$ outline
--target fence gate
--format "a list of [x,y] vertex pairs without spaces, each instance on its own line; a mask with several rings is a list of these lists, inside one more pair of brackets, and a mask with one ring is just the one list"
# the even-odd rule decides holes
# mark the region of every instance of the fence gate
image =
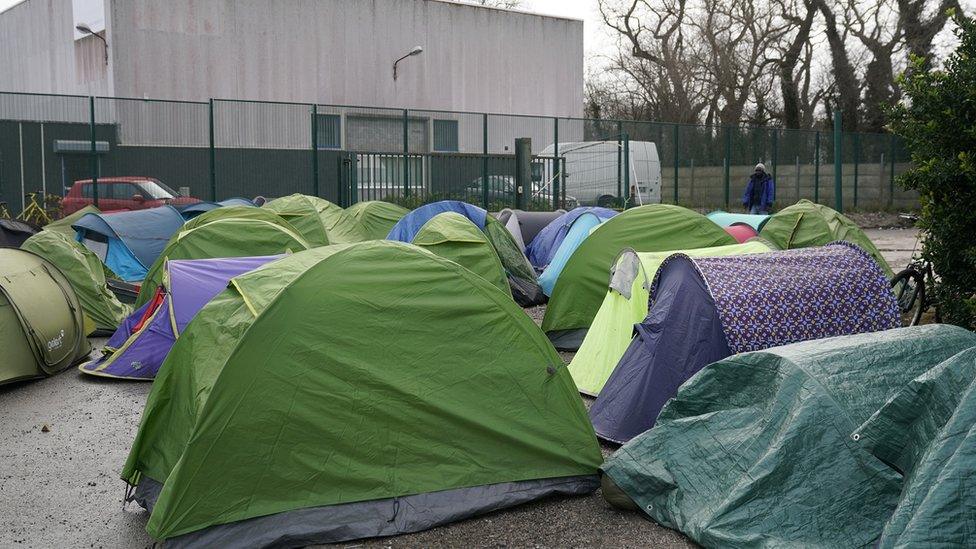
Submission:
[[352,152],[342,152],[336,155],[337,169],[338,176],[336,180],[338,186],[336,193],[339,205],[345,208],[360,201],[360,195],[358,187],[358,157],[356,153]]

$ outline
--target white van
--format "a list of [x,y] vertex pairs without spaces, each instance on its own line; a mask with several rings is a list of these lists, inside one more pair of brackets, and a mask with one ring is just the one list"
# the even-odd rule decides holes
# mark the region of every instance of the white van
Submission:
[[[566,194],[574,196],[581,205],[612,205],[618,197],[618,141],[559,142],[559,156],[565,159],[565,176]],[[629,162],[630,182],[634,194],[632,204],[637,205],[661,202],[661,166],[655,143],[645,141],[629,141]],[[539,156],[553,156],[554,146],[550,145],[540,152]],[[626,176],[622,165],[619,180],[621,186],[625,186]],[[622,164],[624,156],[620,150],[619,159]],[[629,193],[624,187],[623,198]]]

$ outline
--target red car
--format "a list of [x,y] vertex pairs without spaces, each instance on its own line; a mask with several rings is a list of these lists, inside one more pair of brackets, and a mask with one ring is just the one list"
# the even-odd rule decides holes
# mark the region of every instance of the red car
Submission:
[[[166,205],[180,206],[201,202],[197,198],[181,196],[175,191],[157,179],[149,177],[128,176],[124,177],[107,177],[98,179],[98,208],[104,212],[145,209]],[[88,179],[76,181],[62,200],[63,215],[68,215],[94,203],[92,180]]]

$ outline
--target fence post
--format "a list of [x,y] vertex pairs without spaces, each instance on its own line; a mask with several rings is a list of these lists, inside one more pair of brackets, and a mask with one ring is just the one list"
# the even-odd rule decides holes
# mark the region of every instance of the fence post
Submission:
[[853,205],[855,209],[858,207],[859,183],[859,173],[860,151],[860,133],[853,133],[854,145],[854,175],[853,198]]
[[531,194],[532,182],[532,169],[531,171],[532,151],[531,138],[515,138],[515,195],[516,209],[528,210],[526,198]]
[[814,202],[819,204],[819,183],[820,161],[821,136],[820,131],[817,131],[815,135],[814,175]]
[[[623,145],[622,142],[623,131],[621,122],[617,120],[617,197],[621,198],[625,197],[623,185],[622,158]],[[622,205],[626,208],[626,202]]]
[[408,110],[404,108],[403,113],[403,172],[404,180],[403,185],[404,197],[410,197],[409,180],[409,145],[408,141],[409,137],[408,128]]
[[843,155],[842,143],[843,135],[842,130],[841,109],[835,109],[834,114],[834,125],[833,129],[834,139],[834,194],[834,205],[837,212],[843,213],[842,165]]
[[488,113],[483,113],[483,151],[482,174],[482,205],[483,209],[488,210],[489,194],[489,153],[488,130]]
[[732,135],[731,126],[725,126],[725,150],[724,173],[724,200],[726,210],[730,209],[731,199],[730,177],[731,163]]
[[[91,169],[92,189],[93,203],[95,207],[99,207],[98,178],[98,159],[97,155],[95,103],[95,96],[89,96],[90,116],[90,125]],[[23,170],[23,165],[20,169]]]
[[626,188],[627,195],[627,199],[625,203],[625,210],[628,203],[629,205],[633,199],[633,195],[631,191],[630,178],[630,168],[629,145],[629,135],[625,133],[623,136],[623,149],[622,153],[623,159],[623,166],[624,184]]
[[679,125],[675,122],[673,130],[673,146],[674,150],[673,157],[673,166],[674,188],[673,192],[674,204],[677,205],[679,201],[679,189],[678,185],[679,181]]
[[[313,182],[313,195],[319,198],[319,175],[318,152],[318,138],[317,123],[318,119],[317,110],[317,104],[312,104],[311,137],[312,160]],[[340,204],[344,207],[348,207],[348,204]]]
[[209,176],[211,200],[216,202],[217,198],[216,170],[215,159],[215,112],[214,98],[209,99],[209,164],[210,172]]
[[895,141],[894,134],[889,134],[890,149],[889,152],[890,159],[889,180],[889,189],[888,208],[893,207],[893,200],[895,176]]
[[778,161],[778,153],[779,129],[775,128],[771,131],[773,132],[771,137],[772,141],[771,148],[772,175],[775,183],[778,173],[777,167]]
[[554,117],[554,157],[553,168],[554,172],[553,177],[553,181],[551,189],[553,200],[553,210],[559,209],[560,184],[561,172],[559,164],[559,121],[558,117]]

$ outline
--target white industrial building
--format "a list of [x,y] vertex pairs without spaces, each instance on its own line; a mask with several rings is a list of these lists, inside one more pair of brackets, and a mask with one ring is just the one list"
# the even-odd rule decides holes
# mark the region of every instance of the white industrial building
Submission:
[[[15,91],[203,101],[216,98],[579,117],[583,109],[583,22],[576,20],[435,0],[25,0],[0,14],[0,91]],[[401,61],[394,81],[393,62],[417,46],[424,52]],[[76,31],[78,24],[88,25],[99,37]]]

